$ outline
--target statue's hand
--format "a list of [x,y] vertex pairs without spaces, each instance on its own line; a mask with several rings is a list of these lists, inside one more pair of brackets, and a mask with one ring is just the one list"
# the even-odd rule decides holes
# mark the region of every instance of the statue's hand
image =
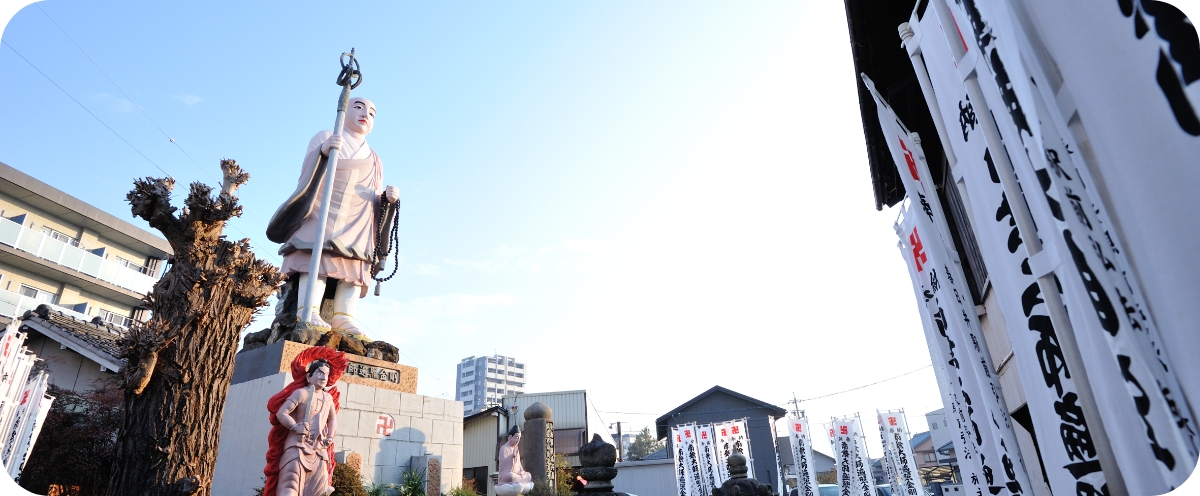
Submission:
[[343,144],[343,138],[338,135],[331,135],[321,146],[321,154],[328,156],[331,149],[340,149]]
[[399,193],[398,189],[394,186],[388,185],[385,190],[385,195],[390,203],[394,203],[398,201]]
[[307,434],[308,430],[308,421],[299,421],[292,427],[292,431],[301,434]]

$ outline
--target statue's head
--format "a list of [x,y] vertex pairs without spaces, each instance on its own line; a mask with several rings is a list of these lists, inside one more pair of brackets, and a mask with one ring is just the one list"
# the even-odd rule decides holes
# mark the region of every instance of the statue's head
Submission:
[[307,370],[307,379],[309,384],[319,388],[324,388],[328,381],[331,368],[329,362],[323,359],[316,359],[309,363]]
[[519,430],[517,426],[512,426],[508,432],[508,440],[510,444],[515,444],[519,442],[521,436]]
[[349,99],[345,122],[345,128],[354,133],[364,136],[370,133],[373,128],[376,110],[374,104],[368,99],[361,97],[353,97]]

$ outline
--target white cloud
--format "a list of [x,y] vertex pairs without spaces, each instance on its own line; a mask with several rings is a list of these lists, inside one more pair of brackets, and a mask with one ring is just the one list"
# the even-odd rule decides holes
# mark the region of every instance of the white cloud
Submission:
[[441,271],[440,267],[434,264],[417,264],[414,272],[417,275],[421,275],[437,277],[444,277],[444,275]]
[[484,295],[454,294],[417,298],[410,305],[415,309],[427,310],[430,315],[472,315],[482,308],[492,306],[504,306],[516,304],[519,300],[514,296],[503,293]]
[[119,98],[106,93],[101,93],[96,96],[100,101],[110,105],[113,109],[123,113],[128,113],[138,108],[136,104],[125,98]]
[[532,249],[520,246],[501,246],[492,250],[496,260],[469,261],[445,259],[443,263],[468,270],[473,270],[491,273],[497,273],[507,269],[520,269],[538,271],[547,268],[588,268],[593,265],[592,258],[605,254],[605,246],[599,241],[592,239],[568,239],[558,244]]
[[184,93],[186,94],[173,95],[173,97],[179,100],[184,104],[188,106],[191,106],[204,100],[200,97],[192,94],[188,94]]

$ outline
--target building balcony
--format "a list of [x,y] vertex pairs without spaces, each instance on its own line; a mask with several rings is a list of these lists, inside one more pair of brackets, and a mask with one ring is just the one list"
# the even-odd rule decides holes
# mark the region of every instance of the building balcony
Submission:
[[0,244],[7,245],[63,267],[139,294],[146,294],[151,290],[158,278],[149,275],[144,267],[127,265],[116,260],[106,259],[96,254],[51,237],[7,219],[0,218]]

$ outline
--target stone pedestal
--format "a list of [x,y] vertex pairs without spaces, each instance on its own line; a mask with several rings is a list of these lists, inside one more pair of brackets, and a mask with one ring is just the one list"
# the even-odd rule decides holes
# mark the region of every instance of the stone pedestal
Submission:
[[[340,380],[348,383],[367,385],[407,393],[415,393],[417,387],[418,369],[414,367],[347,353],[346,357],[350,363]],[[311,346],[291,341],[279,341],[266,346],[240,352],[236,355],[232,386],[283,372],[290,372],[291,361],[301,352]]]
[[[360,472],[365,481],[384,484],[399,483],[401,474],[411,468],[428,470],[428,495],[442,494],[462,480],[463,406],[461,402],[416,394],[416,368],[357,356],[347,355],[351,364],[336,384],[340,392],[340,404],[335,435],[337,461],[359,459]],[[253,496],[255,488],[261,487],[270,427],[266,402],[291,382],[290,363],[298,353],[309,346],[291,342],[278,342],[264,347],[238,353],[233,380],[224,409],[222,429],[211,494],[235,496]],[[399,374],[398,382],[375,379],[372,371],[384,367]]]

